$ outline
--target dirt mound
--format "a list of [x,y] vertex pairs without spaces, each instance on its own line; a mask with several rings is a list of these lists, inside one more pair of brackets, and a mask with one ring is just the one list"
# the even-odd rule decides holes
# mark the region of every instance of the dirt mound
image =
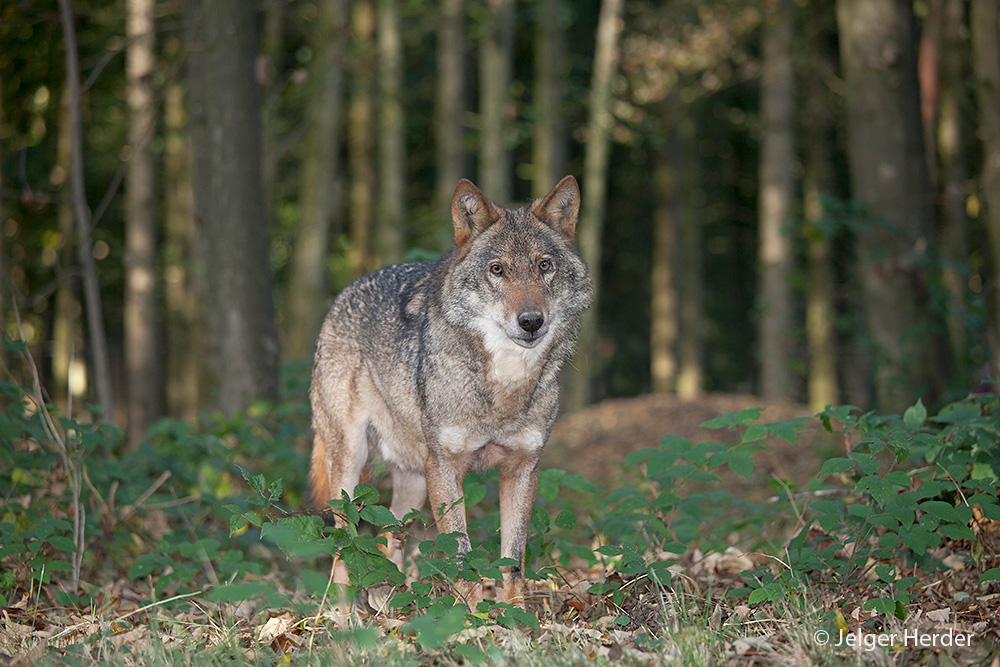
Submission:
[[[737,437],[731,431],[700,428],[700,424],[722,414],[752,407],[764,407],[761,423],[792,419],[813,414],[807,406],[785,401],[770,401],[751,395],[714,393],[705,395],[693,401],[683,401],[672,395],[653,394],[607,400],[589,407],[582,411],[560,417],[556,424],[543,458],[542,466],[562,469],[581,474],[598,483],[615,483],[620,481],[624,459],[631,452],[647,447],[656,447],[665,435],[677,435],[693,441],[727,441]],[[820,453],[810,442],[815,439],[801,437],[795,446],[777,439],[767,442],[767,450],[757,455],[758,472],[763,476],[774,473],[783,478],[803,481],[819,470]]]

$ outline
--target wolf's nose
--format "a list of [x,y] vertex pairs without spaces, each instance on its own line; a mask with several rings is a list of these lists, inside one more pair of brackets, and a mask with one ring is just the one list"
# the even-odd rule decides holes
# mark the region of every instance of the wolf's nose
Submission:
[[544,320],[542,313],[535,311],[518,314],[518,323],[521,329],[529,333],[534,333],[542,327]]

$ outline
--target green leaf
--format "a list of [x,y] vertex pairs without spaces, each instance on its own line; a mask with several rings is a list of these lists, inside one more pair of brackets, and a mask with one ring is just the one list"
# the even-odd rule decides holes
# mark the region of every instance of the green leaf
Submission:
[[860,494],[863,490],[868,490],[873,498],[880,506],[884,506],[887,501],[892,497],[898,487],[894,484],[877,475],[869,475],[860,479],[856,485],[856,492]]
[[571,530],[576,526],[577,518],[573,513],[567,510],[562,510],[556,518],[554,523],[558,527],[565,530]]
[[266,482],[263,474],[253,475],[237,464],[237,467],[245,481],[246,481],[253,491],[260,495],[265,495]]
[[748,425],[757,420],[764,409],[760,407],[742,409],[736,413],[728,412],[702,423],[699,427],[710,429],[720,429],[743,425]]
[[792,445],[795,445],[799,431],[807,425],[810,420],[810,417],[799,417],[791,420],[787,420],[775,422],[766,425],[767,429],[776,437],[785,441]]
[[917,430],[924,424],[927,419],[927,412],[926,408],[923,404],[921,399],[918,398],[917,402],[911,406],[904,412],[903,419],[904,425],[911,430]]
[[818,476],[822,476],[843,473],[855,466],[855,462],[845,458],[832,458],[825,461]]
[[890,598],[874,598],[867,601],[863,605],[863,609],[869,611],[874,610],[888,616],[895,615],[897,604],[895,600]]
[[559,481],[562,486],[577,492],[588,494],[597,494],[601,491],[594,483],[581,475],[577,474],[567,474]]
[[440,615],[425,614],[415,618],[401,628],[402,631],[415,633],[417,642],[426,650],[436,649],[444,645],[447,640],[464,628],[465,624],[465,606],[453,606]]
[[754,467],[754,460],[752,456],[748,455],[739,455],[733,457],[728,463],[728,467],[735,473],[749,480],[750,480]]
[[395,526],[399,525],[396,518],[389,509],[381,505],[367,505],[360,510],[360,518],[370,524],[377,526]]
[[1000,568],[990,568],[979,577],[978,583],[980,584],[984,582],[993,581],[1000,581]]
[[484,483],[466,478],[463,488],[464,492],[464,500],[467,508],[475,506],[485,498],[487,491],[487,487]]

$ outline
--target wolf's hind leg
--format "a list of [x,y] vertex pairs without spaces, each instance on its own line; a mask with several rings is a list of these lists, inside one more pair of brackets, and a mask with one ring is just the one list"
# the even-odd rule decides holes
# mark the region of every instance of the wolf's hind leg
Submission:
[[[359,481],[368,457],[367,420],[357,418],[348,423],[346,428],[332,420],[317,418],[317,431],[315,437],[310,476],[314,503],[318,508],[325,509],[327,500],[341,497],[341,492],[346,491],[350,496]],[[337,559],[334,565],[333,582],[339,584],[349,584],[348,570],[344,561]],[[338,517],[335,523],[340,527],[343,521]]]
[[[426,501],[427,491],[425,476],[423,472],[415,472],[393,467],[392,472],[392,479],[393,489],[390,509],[397,520],[401,520],[413,509],[420,510]],[[387,543],[384,549],[380,544],[380,548],[389,560],[396,564],[399,569],[403,572],[403,542],[393,532],[387,531],[381,534],[386,539]]]

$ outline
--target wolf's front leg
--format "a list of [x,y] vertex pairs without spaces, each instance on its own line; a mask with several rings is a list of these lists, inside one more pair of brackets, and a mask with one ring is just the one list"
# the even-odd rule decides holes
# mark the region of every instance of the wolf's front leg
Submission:
[[[432,513],[440,534],[460,533],[458,549],[460,555],[467,553],[472,549],[468,534],[462,483],[471,461],[471,456],[463,453],[456,454],[431,447],[426,463],[427,490]],[[458,597],[473,610],[482,600],[482,583],[455,582],[454,587]]]
[[523,607],[525,590],[524,575],[526,542],[538,484],[538,472],[539,454],[515,451],[499,464],[499,487],[501,538],[501,557],[515,560],[519,564],[500,567],[504,578],[503,585],[503,601]]

